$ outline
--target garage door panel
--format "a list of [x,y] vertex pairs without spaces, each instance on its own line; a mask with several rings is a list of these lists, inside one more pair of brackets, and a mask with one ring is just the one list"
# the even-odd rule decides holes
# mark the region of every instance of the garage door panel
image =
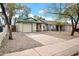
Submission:
[[31,32],[31,24],[23,24],[23,32]]

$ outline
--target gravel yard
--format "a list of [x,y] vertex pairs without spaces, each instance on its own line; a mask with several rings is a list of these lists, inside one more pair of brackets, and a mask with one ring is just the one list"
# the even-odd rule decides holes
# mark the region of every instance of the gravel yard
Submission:
[[0,55],[13,52],[20,51],[33,48],[41,46],[42,46],[44,45],[26,36],[25,35],[24,33],[13,33],[13,40],[8,40],[7,44],[3,47],[0,49]]
[[71,32],[67,32],[63,31],[59,32],[60,31],[44,31],[46,32],[42,32],[40,33],[45,34],[57,37],[58,38],[60,38],[68,40],[72,39],[77,38],[79,37],[79,33],[77,32],[75,32],[74,36],[69,35],[71,34]]

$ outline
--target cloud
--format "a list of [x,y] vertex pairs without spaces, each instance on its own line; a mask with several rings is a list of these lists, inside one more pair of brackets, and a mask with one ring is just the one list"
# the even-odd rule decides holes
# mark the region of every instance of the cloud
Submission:
[[35,16],[32,14],[28,14],[28,16],[33,18]]
[[43,12],[43,10],[39,10],[41,11],[37,12],[42,14]]
[[39,17],[45,18],[45,20],[53,21],[56,20],[56,17],[52,18],[52,17],[41,16]]
[[38,13],[43,14],[45,14],[49,12],[47,11],[49,10],[46,9],[38,11]]
[[43,18],[47,18],[45,16],[41,16]]
[[51,18],[47,17],[44,19],[49,20],[54,20]]

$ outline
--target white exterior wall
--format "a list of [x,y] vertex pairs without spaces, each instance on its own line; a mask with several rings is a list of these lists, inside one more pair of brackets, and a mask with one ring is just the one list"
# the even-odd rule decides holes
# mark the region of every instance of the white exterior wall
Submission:
[[[36,32],[37,28],[36,30],[36,23],[16,23],[16,31],[21,32]],[[41,31],[47,30],[47,28],[46,24],[41,24]]]
[[65,31],[72,31],[72,27],[70,26],[65,26]]
[[42,31],[47,30],[47,28],[46,24],[41,24],[41,29]]
[[52,28],[52,26],[50,25],[48,25],[48,30],[51,30]]
[[36,32],[36,23],[34,23],[32,24],[33,28],[32,26],[33,30],[32,28],[33,31],[31,32]]
[[55,30],[56,30],[56,26],[54,25],[52,25],[52,29]]
[[16,31],[21,32],[22,32],[22,25],[23,27],[22,23],[16,23]]
[[44,24],[45,28],[44,30],[47,30],[47,28],[46,24]]
[[41,31],[43,31],[43,24],[41,24]]

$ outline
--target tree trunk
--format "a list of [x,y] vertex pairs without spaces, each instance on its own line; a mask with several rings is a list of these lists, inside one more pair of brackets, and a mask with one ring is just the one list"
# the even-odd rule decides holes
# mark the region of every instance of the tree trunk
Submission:
[[12,40],[13,40],[12,35],[12,26],[11,26],[12,14],[9,16],[8,23],[9,21],[9,30],[10,28],[9,33],[9,39]]
[[9,36],[9,40],[12,40],[12,33],[10,29],[10,25],[8,24],[6,24],[6,32],[7,32]]
[[76,20],[74,24],[73,19],[72,17],[71,19],[72,25],[72,29],[71,36],[73,36],[75,31],[76,30],[79,19],[79,3],[77,4],[78,8],[77,12],[78,16],[77,21]]
[[74,36],[75,31],[77,27],[77,23],[79,22],[75,22],[73,26],[72,24],[72,29],[71,36]]
[[56,26],[56,31],[60,30],[59,29],[59,26],[57,24]]
[[71,17],[72,29],[71,36],[74,36],[75,29],[74,26],[75,25],[73,21],[73,18]]
[[71,36],[74,36],[75,29],[72,29]]
[[4,6],[3,3],[0,3],[2,11],[2,13],[5,17],[5,22],[7,26],[7,28],[9,35],[9,39],[12,40],[12,34],[10,28],[10,26],[8,20],[8,16],[6,15],[6,11]]
[[11,25],[9,25],[9,40],[13,40],[12,36]]

